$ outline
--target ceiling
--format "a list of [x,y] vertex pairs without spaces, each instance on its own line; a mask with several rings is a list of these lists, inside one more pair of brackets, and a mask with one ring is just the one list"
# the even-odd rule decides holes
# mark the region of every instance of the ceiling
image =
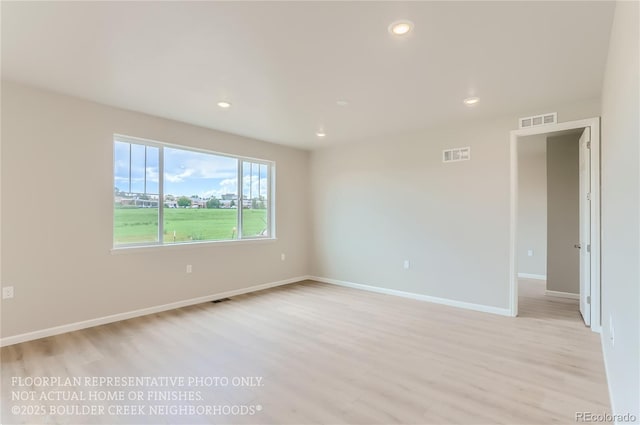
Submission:
[[[308,149],[457,122],[523,112],[600,96],[614,2],[131,2],[2,2],[2,77],[103,103],[267,141]],[[392,36],[386,28],[396,19],[410,19],[416,26],[405,37]],[[464,106],[462,99],[476,95],[482,100],[473,107]],[[233,104],[226,111],[215,104],[223,99]],[[337,106],[336,100],[348,100],[348,106]],[[316,136],[318,130],[326,131],[324,139]]]

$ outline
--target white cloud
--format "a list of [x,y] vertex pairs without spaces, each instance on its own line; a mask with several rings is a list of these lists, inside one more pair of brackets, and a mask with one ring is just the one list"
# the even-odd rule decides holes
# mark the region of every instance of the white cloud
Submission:
[[231,178],[220,181],[218,189],[214,189],[205,191],[200,193],[199,196],[203,198],[208,198],[214,196],[219,199],[223,194],[236,193],[237,189],[237,178]]
[[157,183],[159,180],[159,174],[157,168],[153,167],[147,167],[146,169],[146,173],[147,181]]
[[266,197],[268,192],[268,181],[266,177],[259,179],[255,175],[252,180],[248,174],[243,176],[243,195],[246,199],[247,197],[256,198],[260,196]]
[[204,179],[218,179],[231,178],[235,176],[237,171],[237,159],[210,154],[169,148],[165,148],[165,178],[172,182],[180,182],[189,177]]
[[165,179],[170,182],[175,183],[183,182],[186,178],[193,176],[196,172],[196,170],[189,168],[188,168],[179,173],[172,173],[165,171],[164,176]]
[[234,193],[237,191],[238,181],[237,176],[236,178],[226,179],[222,180],[220,183],[220,190],[224,193]]

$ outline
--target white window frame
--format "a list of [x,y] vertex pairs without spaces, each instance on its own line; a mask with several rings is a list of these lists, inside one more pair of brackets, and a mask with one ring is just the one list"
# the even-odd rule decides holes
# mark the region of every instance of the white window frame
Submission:
[[[119,142],[150,146],[159,148],[158,169],[159,178],[158,183],[158,242],[129,243],[125,244],[115,244],[114,238],[112,237],[112,251],[125,250],[132,248],[147,248],[201,245],[226,243],[225,244],[243,243],[259,240],[275,240],[275,161],[242,156],[208,150],[204,149],[152,140],[119,134],[114,134],[112,139],[113,147],[113,163],[115,163],[115,143]],[[170,148],[231,158],[237,160],[237,197],[238,201],[237,208],[237,235],[236,239],[176,242],[168,244],[163,242],[164,232],[164,148]],[[245,162],[267,166],[267,235],[242,236],[243,205],[243,166]],[[115,217],[112,217],[112,236],[114,231]],[[115,183],[115,172],[112,167],[112,179]]]

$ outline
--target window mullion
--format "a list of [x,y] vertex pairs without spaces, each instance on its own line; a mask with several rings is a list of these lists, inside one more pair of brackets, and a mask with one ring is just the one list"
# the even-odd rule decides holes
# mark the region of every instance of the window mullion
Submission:
[[272,196],[273,196],[271,186],[273,181],[272,178],[272,168],[269,164],[267,167],[266,179],[267,177],[267,191],[266,195],[267,197],[266,201],[267,215],[267,233],[268,237],[273,237],[273,218],[272,214],[275,207]]
[[237,239],[242,239],[242,232],[243,198],[242,191],[243,193],[243,170],[244,162],[238,158],[238,173],[237,196],[238,200],[237,209]]
[[147,195],[147,156],[148,146],[146,145],[144,145],[144,195]]
[[164,181],[164,147],[160,145],[159,149],[158,168],[159,173],[158,182],[158,187],[159,191],[158,198],[158,240],[159,244],[163,244],[164,226],[164,189],[163,185]]
[[131,189],[132,187],[131,183],[132,175],[132,145],[133,144],[129,143],[129,157],[128,182],[128,193],[131,193]]

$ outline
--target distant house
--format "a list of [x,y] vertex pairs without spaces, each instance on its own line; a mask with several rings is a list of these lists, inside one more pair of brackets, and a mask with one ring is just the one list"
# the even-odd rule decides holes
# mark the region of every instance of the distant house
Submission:
[[[235,199],[229,200],[222,199],[224,200],[220,200],[220,208],[234,208],[238,205]],[[233,201],[233,206],[231,205],[232,203]]]
[[134,206],[135,204],[135,199],[133,198],[129,198],[122,196],[117,196],[114,198],[114,202],[116,205],[125,206]]
[[[239,202],[238,201],[237,197],[234,195],[233,199],[224,199],[220,200],[220,208],[237,208]],[[243,199],[242,202],[243,209],[251,209],[253,205],[252,200],[250,199]]]
[[127,195],[114,197],[114,202],[116,205],[143,208],[158,208],[158,197],[148,197],[148,199],[142,199],[142,197],[132,194]]
[[206,208],[206,200],[196,197],[192,197],[191,200],[191,208]]
[[142,199],[138,197],[134,200],[134,205],[139,208],[158,208],[159,202],[157,198],[155,199]]

